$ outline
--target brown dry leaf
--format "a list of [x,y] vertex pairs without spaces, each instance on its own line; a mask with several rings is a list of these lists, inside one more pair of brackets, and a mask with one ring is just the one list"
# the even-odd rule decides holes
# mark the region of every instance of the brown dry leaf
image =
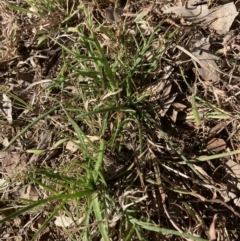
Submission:
[[9,123],[12,124],[12,103],[10,98],[4,93],[3,94],[3,102],[1,110],[2,110],[3,114],[6,118]]
[[169,117],[175,122],[176,122],[179,111],[182,111],[187,108],[187,106],[178,102],[173,102],[172,104],[173,110],[172,115]]
[[226,128],[227,124],[221,121],[222,122],[220,122],[214,126],[209,130],[209,134],[216,133],[220,130],[222,130],[225,126]]
[[219,57],[210,52],[209,51],[210,44],[209,42],[209,38],[202,38],[202,39],[198,41],[194,44],[194,49],[193,47],[192,53],[199,61],[201,63],[201,67],[198,67],[197,70],[198,72],[204,80],[208,81],[212,80],[213,82],[217,82],[220,80],[219,75],[220,72],[218,67],[214,60],[219,60]]
[[74,220],[71,218],[64,215],[59,215],[61,216],[57,216],[55,221],[54,222],[56,226],[65,228],[70,226],[74,224]]
[[20,158],[20,155],[17,153],[13,153],[15,152],[10,153],[6,151],[0,151],[0,160],[2,164],[2,173],[10,174],[14,173],[14,170],[19,162]]
[[191,8],[189,8],[188,3],[186,6],[176,7],[170,7],[163,12],[165,14],[167,14],[174,13],[176,16],[185,18],[186,19],[189,21],[195,21],[199,19],[203,19],[207,14],[209,10],[207,4],[194,6],[191,6]]
[[209,240],[215,240],[216,238],[216,233],[215,226],[217,218],[217,214],[216,213],[213,217],[212,223],[211,224],[209,228]]
[[19,195],[20,198],[34,201],[37,201],[39,197],[39,195],[34,185],[29,185],[28,187],[24,187],[22,188],[18,191]]
[[84,215],[78,219],[76,218],[69,217],[63,214],[64,215],[57,216],[55,221],[54,222],[56,226],[66,228],[71,226],[76,223],[77,225],[78,223],[78,225],[82,223],[85,218],[85,215]]
[[173,107],[172,114],[171,113],[170,117],[173,121],[175,123],[177,119],[178,113],[178,111],[174,108]]
[[182,111],[187,108],[187,106],[183,104],[178,102],[174,102],[173,104],[172,102],[172,105],[176,110],[181,111]]
[[[227,167],[226,172],[228,173],[227,180],[228,186],[233,186],[238,190],[240,190],[240,164],[237,163],[231,159],[229,159],[226,164]],[[230,198],[230,199],[234,199],[234,202],[236,206],[240,206],[240,199],[238,195],[234,192],[229,191],[228,193],[227,193]],[[229,201],[228,199],[227,201]]]
[[[81,142],[78,140],[74,140],[72,141],[68,141],[66,145],[66,149],[72,152],[73,153],[77,151],[78,150],[79,150],[78,142],[79,143]],[[100,139],[100,137],[96,136],[89,136],[88,134],[87,138],[84,139],[84,142],[87,143],[90,141],[91,142],[99,141]]]
[[207,148],[209,150],[213,151],[218,152],[222,151],[226,149],[226,143],[223,139],[219,138],[214,138],[210,139],[207,143],[206,149]]
[[66,149],[73,153],[75,153],[78,149],[79,151],[79,148],[77,144],[74,144],[80,142],[78,141],[74,141],[74,142],[72,141],[68,141],[66,145]]
[[179,17],[183,17],[186,21],[190,21],[194,23],[200,23],[201,25],[208,26],[219,34],[226,34],[229,30],[235,18],[238,14],[238,13],[235,6],[233,2],[226,4],[209,9],[207,5],[207,4],[198,5],[196,6],[192,6],[189,4],[183,7],[171,7],[164,11],[164,14],[174,13],[175,15]]

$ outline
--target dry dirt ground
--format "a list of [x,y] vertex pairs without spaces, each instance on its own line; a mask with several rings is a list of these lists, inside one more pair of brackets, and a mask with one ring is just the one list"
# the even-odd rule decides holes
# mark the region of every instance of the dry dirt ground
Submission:
[[12,1],[0,0],[0,88],[1,94],[0,165],[0,240],[230,240],[240,240],[240,191],[239,187],[240,171],[240,115],[240,68],[240,54],[239,1],[212,1],[118,0],[70,0],[66,1],[20,0]]

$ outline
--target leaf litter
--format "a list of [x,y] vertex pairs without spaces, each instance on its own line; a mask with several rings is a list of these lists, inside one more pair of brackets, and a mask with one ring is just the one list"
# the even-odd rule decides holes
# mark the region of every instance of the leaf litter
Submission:
[[[132,210],[139,210],[135,217],[148,217],[156,226],[185,233],[193,234],[197,238],[227,240],[225,236],[231,236],[233,241],[239,239],[240,231],[238,226],[239,212],[239,155],[225,155],[240,148],[239,139],[234,133],[238,133],[239,93],[239,35],[236,25],[239,20],[237,3],[218,4],[218,1],[211,6],[194,1],[170,1],[156,1],[132,1],[88,1],[80,1],[80,7],[72,1],[71,17],[59,6],[55,6],[57,12],[50,12],[46,16],[46,10],[20,2],[20,6],[34,11],[29,15],[9,8],[6,1],[1,1],[1,37],[3,48],[0,54],[0,72],[2,96],[1,145],[1,161],[2,199],[9,199],[37,201],[50,196],[50,191],[36,186],[43,181],[42,186],[50,184],[39,177],[34,185],[26,176],[19,178],[20,172],[28,174],[30,167],[52,169],[54,174],[66,172],[66,176],[80,177],[75,173],[84,173],[88,164],[93,169],[93,162],[86,163],[86,159],[94,160],[96,147],[102,140],[109,145],[103,152],[102,164],[107,186],[111,193],[104,201],[109,219],[109,234],[119,240],[127,238],[115,228],[126,219],[124,215],[136,215]],[[92,215],[85,220],[91,220],[87,225],[83,225],[81,217],[76,209],[82,210],[84,203],[76,207],[72,204],[66,205],[67,213],[56,214],[54,219],[39,237],[40,241],[63,236],[65,240],[71,240],[63,230],[70,228],[78,240],[82,230],[92,227],[89,240],[94,237],[100,238],[97,228],[98,224]],[[89,47],[88,37],[83,41],[82,36],[87,35],[96,30],[96,35],[111,67],[115,69],[122,66],[113,74],[118,88],[108,92],[106,71],[102,65],[99,69],[96,62],[80,62],[77,54],[86,55],[96,49]],[[24,220],[16,220],[12,224],[13,229],[7,227],[3,233],[3,237],[8,237],[6,232],[16,234],[23,227],[29,231],[25,234],[26,240],[30,240],[56,206],[53,201],[52,205],[44,205],[40,211],[23,214]],[[75,134],[76,130],[66,121],[63,111],[57,108],[43,119],[31,125],[34,120],[55,106],[55,98],[62,103],[72,116],[85,114],[85,118],[75,119],[76,123],[81,127],[82,133]],[[156,240],[164,239],[169,240],[191,240],[180,236],[176,239],[174,235],[156,231]],[[67,46],[73,53],[77,49],[77,53],[74,57],[66,49],[62,51],[56,43],[48,39],[48,35]],[[98,107],[113,108],[105,124],[101,122],[104,117]],[[81,77],[83,67],[96,74],[98,81],[93,82],[92,75]],[[8,143],[29,124],[31,126],[19,138],[8,147]],[[93,16],[91,29],[83,10],[83,6],[87,8],[89,13]],[[141,233],[147,241],[153,233],[149,229]],[[75,34],[82,22],[84,26],[80,38]],[[197,161],[204,155],[210,159],[201,163]],[[194,110],[191,104],[191,97],[196,96]],[[126,107],[115,113],[113,109],[119,106]],[[97,131],[106,127],[106,131],[104,136]],[[61,29],[65,25],[75,33]],[[223,112],[227,114],[226,124],[222,118]],[[76,137],[82,136],[82,147]],[[185,60],[181,58],[184,52],[188,56]],[[41,155],[36,155],[36,150],[42,150]],[[27,109],[24,103],[28,104],[33,110]],[[135,114],[140,117],[132,121]],[[117,101],[110,105],[117,95]],[[194,111],[200,120],[194,118]],[[8,214],[3,211],[1,218]],[[90,96],[95,90],[98,94]],[[83,153],[89,151],[87,158]],[[196,162],[188,164],[189,159]],[[225,222],[220,216],[226,216]],[[22,98],[22,103],[15,97]],[[9,38],[13,40],[10,47]],[[137,139],[140,134],[143,140]],[[25,169],[17,169],[23,165]],[[58,143],[57,148],[52,143]],[[75,161],[80,165],[74,166]]]
[[206,26],[214,30],[219,34],[226,34],[229,30],[235,18],[238,14],[235,4],[233,2],[225,4],[220,6],[209,8],[207,4],[201,4],[201,1],[198,2],[194,1],[194,4],[191,4],[191,1],[186,1],[186,5],[181,7],[171,7],[165,10],[164,14],[174,13],[176,16],[185,18],[186,20],[197,24],[201,26]]

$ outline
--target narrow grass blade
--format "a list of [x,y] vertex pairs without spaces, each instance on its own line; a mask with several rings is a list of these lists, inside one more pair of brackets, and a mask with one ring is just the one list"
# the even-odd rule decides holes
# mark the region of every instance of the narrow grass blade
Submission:
[[109,107],[103,108],[87,112],[88,113],[84,113],[76,116],[75,119],[78,120],[86,116],[100,113],[104,113],[110,111],[128,112],[136,113],[136,111],[130,108],[121,106],[115,107],[116,106],[111,106]]
[[135,225],[136,226],[134,223],[132,227],[130,230],[127,235],[125,239],[125,241],[131,241],[132,239],[132,237],[136,229]]
[[101,210],[98,198],[97,193],[94,193],[92,196],[92,200],[93,208],[97,221],[99,221],[99,229],[101,234],[104,241],[110,241],[109,237],[107,232],[105,223],[102,222],[103,220],[101,212]]
[[37,239],[37,238],[49,223],[54,217],[61,208],[62,205],[59,206],[59,207],[52,211],[50,215],[44,222],[34,235],[31,240],[32,241],[38,240]]
[[94,57],[88,56],[80,55],[73,51],[69,48],[62,44],[57,41],[49,36],[50,39],[52,40],[57,44],[64,50],[71,55],[76,57],[78,59],[90,60],[101,61],[102,59],[98,57]]
[[33,177],[29,175],[27,175],[29,179],[33,181],[34,183],[39,185],[40,186],[46,191],[46,190],[52,192],[50,193],[58,194],[60,193],[48,185],[42,183],[42,182],[35,178],[31,178]]
[[196,241],[208,241],[208,240],[198,237],[195,236],[190,234],[185,233],[181,233],[177,231],[163,228],[159,228],[158,226],[148,223],[140,221],[136,219],[130,219],[130,221],[134,224],[139,225],[141,228],[152,231],[166,234],[170,234],[186,238],[189,238]]
[[16,95],[5,89],[1,87],[0,86],[0,91],[6,94],[18,102],[22,104],[24,108],[28,108],[27,109],[32,111],[32,107],[29,105],[23,100]]
[[212,155],[199,157],[194,160],[189,160],[189,162],[195,162],[193,163],[207,161],[221,158],[229,156],[234,155],[240,154],[240,150],[234,150],[236,151],[232,151],[219,154]]
[[86,178],[87,177],[84,177],[77,179],[73,177],[72,178],[67,176],[65,176],[61,174],[51,172],[44,170],[37,170],[33,173],[35,174],[44,176],[50,180],[62,182],[62,183],[75,185],[80,187],[81,188],[85,188],[89,190],[94,190],[94,187],[91,185],[90,184]]
[[28,153],[31,153],[36,155],[40,155],[46,151],[43,149],[29,149],[25,151]]
[[36,207],[38,207],[49,202],[51,202],[59,200],[65,200],[79,198],[84,196],[88,196],[92,194],[92,191],[81,191],[71,194],[61,194],[44,199],[37,201],[36,201],[30,205],[19,210],[15,212],[0,220],[0,223],[3,223],[28,211]]
[[94,178],[94,180],[96,184],[99,175],[99,171],[100,172],[103,165],[104,148],[104,141],[102,140],[101,139],[99,148],[98,153],[98,158],[96,163],[95,166],[94,171],[95,169]]
[[[62,107],[62,108],[67,116],[75,131],[80,142],[82,151],[83,151],[85,155],[89,157],[90,156],[91,156],[89,152],[86,150],[88,150],[87,145],[89,146],[90,145],[95,149],[97,149],[97,147],[85,134],[78,125],[72,118],[68,113],[68,112],[65,108],[65,107],[61,105]],[[86,146],[86,141],[84,140],[87,140],[87,144]]]
[[15,5],[11,4],[9,4],[8,7],[14,10],[24,13],[28,13],[35,14],[35,13],[29,10]]
[[196,95],[196,99],[204,104],[213,110],[219,113],[225,114],[226,115],[230,117],[231,117],[231,114],[225,111],[210,103],[197,96]]
[[185,76],[183,68],[180,66],[179,65],[180,72],[183,79],[183,80],[187,86],[190,91],[193,92],[193,90],[191,86],[189,85]]
[[201,124],[201,120],[199,115],[198,108],[197,108],[195,96],[193,95],[191,99],[192,108],[194,119],[196,123],[197,127],[198,126]]

